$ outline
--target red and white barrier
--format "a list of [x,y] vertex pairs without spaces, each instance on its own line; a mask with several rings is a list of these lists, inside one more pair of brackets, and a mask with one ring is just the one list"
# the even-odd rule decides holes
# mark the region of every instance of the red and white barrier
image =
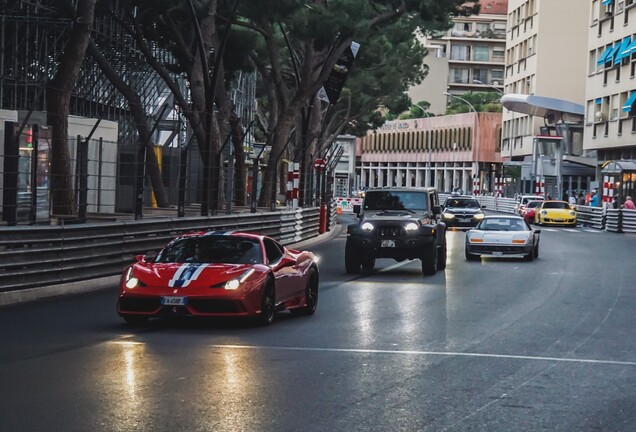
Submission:
[[338,197],[335,198],[338,212],[340,214],[344,212],[353,212],[353,205],[362,205],[364,199],[360,198],[352,198]]
[[538,177],[535,181],[535,194],[538,195],[545,195],[545,179],[542,177]]
[[290,163],[286,166],[288,166],[287,180],[286,197],[286,204],[288,208],[297,208],[298,206],[300,173],[299,168],[299,163]]

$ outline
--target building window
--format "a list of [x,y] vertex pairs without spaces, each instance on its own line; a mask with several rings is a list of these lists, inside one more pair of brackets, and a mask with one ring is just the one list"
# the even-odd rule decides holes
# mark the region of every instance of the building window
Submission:
[[464,68],[451,68],[450,71],[450,78],[452,83],[456,83],[467,84],[468,82],[468,69]]
[[474,48],[473,59],[475,61],[481,61],[485,62],[490,61],[490,51],[488,46],[475,46]]
[[451,48],[451,55],[450,59],[453,60],[460,60],[465,61],[469,60],[470,52],[469,46],[463,45],[453,45]]
[[475,68],[474,70],[473,68],[473,80],[478,80],[484,83],[488,83],[488,69],[479,68]]

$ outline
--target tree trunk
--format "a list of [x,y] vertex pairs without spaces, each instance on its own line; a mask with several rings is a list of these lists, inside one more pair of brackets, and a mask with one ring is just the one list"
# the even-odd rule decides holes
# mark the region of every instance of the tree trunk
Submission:
[[77,15],[73,23],[69,40],[61,56],[58,69],[54,77],[47,84],[47,122],[51,127],[51,191],[52,213],[60,215],[73,215],[75,211],[73,200],[72,174],[70,167],[70,156],[68,146],[68,117],[70,110],[70,102],[71,92],[77,80],[81,66],[85,57],[86,50],[89,40],[90,30],[94,17],[95,5],[98,0],[77,0]]
[[232,144],[234,148],[235,161],[234,184],[235,189],[234,193],[235,203],[238,206],[246,206],[246,175],[247,173],[245,161],[244,143],[245,133],[242,128],[240,123],[240,119],[234,112],[230,118],[230,124],[232,136]]
[[163,184],[158,162],[154,150],[154,143],[151,138],[150,130],[147,121],[146,114],[142,107],[141,99],[113,68],[101,53],[96,45],[91,40],[88,49],[92,56],[111,83],[119,90],[127,101],[139,135],[140,141],[140,146],[146,143],[146,168],[158,207],[163,208],[169,207],[169,203],[167,194]]

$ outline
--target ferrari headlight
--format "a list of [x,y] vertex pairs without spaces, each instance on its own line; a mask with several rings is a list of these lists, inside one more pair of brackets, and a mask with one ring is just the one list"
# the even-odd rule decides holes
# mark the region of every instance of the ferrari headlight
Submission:
[[419,225],[418,224],[413,222],[410,222],[405,225],[405,230],[408,232],[416,231],[419,229]]
[[134,277],[133,272],[133,268],[129,267],[126,274],[125,280],[125,284],[126,288],[131,289],[135,288],[140,285],[140,282],[138,278]]
[[486,216],[485,215],[481,213],[475,214],[474,218],[480,220],[482,219]]
[[255,271],[254,269],[250,269],[245,272],[239,277],[234,279],[232,279],[226,282],[224,288],[227,290],[235,290],[239,288],[241,284],[245,282]]
[[444,213],[443,216],[444,219],[454,219],[455,217],[455,215],[450,213]]
[[374,225],[372,223],[366,222],[362,224],[361,228],[363,231],[367,231],[369,232],[373,230],[374,229]]
[[570,215],[572,216],[576,216],[576,212],[574,211],[570,211]]

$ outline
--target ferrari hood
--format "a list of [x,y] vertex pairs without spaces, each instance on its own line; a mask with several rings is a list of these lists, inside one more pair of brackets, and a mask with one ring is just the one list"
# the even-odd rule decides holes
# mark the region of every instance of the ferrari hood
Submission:
[[252,266],[248,264],[225,264],[185,263],[138,263],[133,268],[133,274],[142,282],[148,286],[178,288],[187,288],[212,287],[226,282],[227,281],[240,276]]

